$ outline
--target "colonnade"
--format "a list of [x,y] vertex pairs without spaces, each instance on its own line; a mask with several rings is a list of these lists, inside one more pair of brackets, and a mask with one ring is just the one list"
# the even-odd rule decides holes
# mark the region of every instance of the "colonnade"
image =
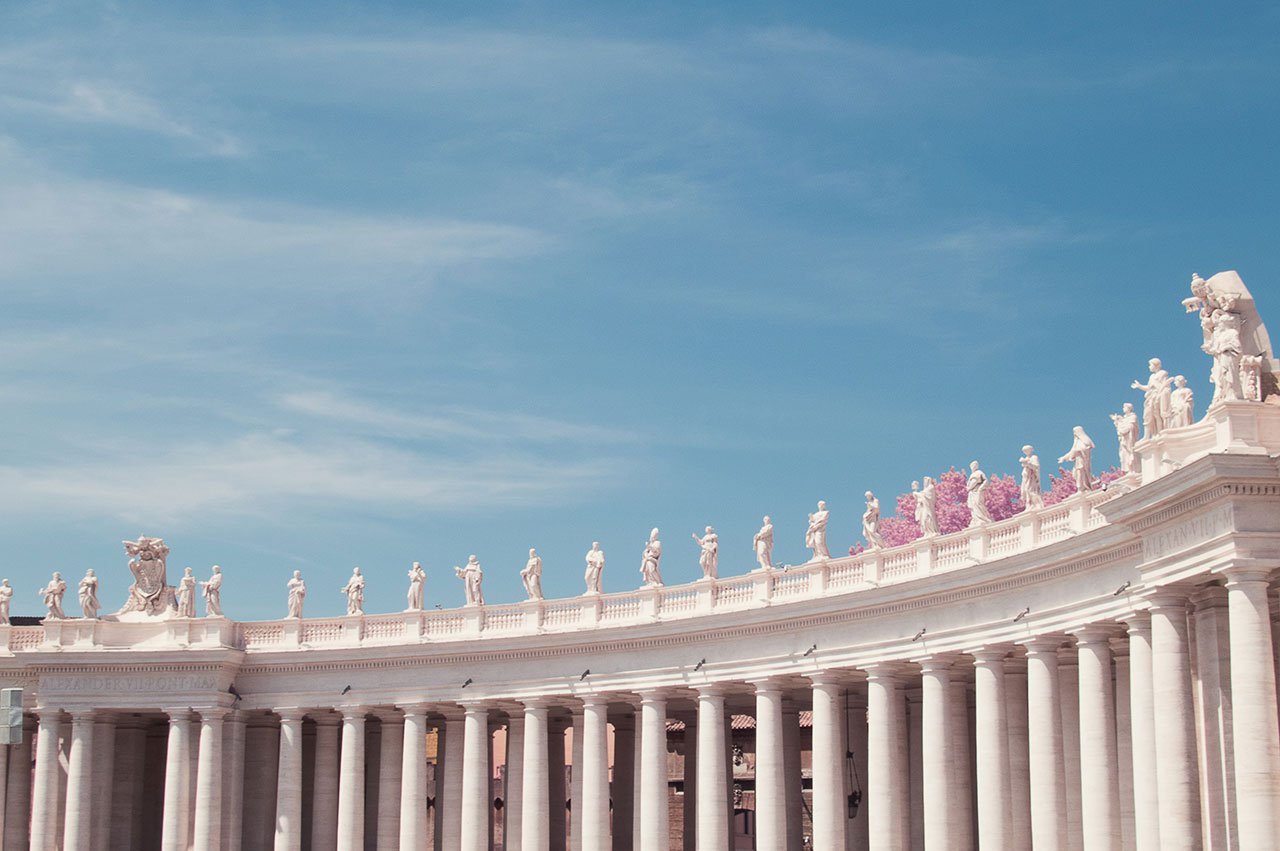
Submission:
[[[87,851],[115,848],[215,851],[349,851],[400,848],[489,851],[498,835],[506,851],[672,850],[671,796],[683,786],[685,850],[725,851],[735,839],[735,812],[730,724],[734,715],[754,716],[754,847],[798,850],[807,832],[815,849],[1073,849],[1272,848],[1280,831],[1280,734],[1270,569],[1242,565],[1219,572],[1208,585],[1162,588],[1123,618],[941,650],[920,642],[898,658],[803,670],[626,690],[528,695],[477,695],[474,700],[240,710],[224,703],[163,709],[164,728],[155,726],[156,715],[41,705],[28,718],[24,743],[3,750],[3,847]],[[685,721],[683,776],[671,776],[669,721]],[[800,766],[799,711],[808,708],[812,718],[808,777]],[[494,766],[504,763],[503,809],[494,809]],[[565,729],[572,729],[572,782],[565,788]],[[493,731],[505,725],[507,753],[495,757]],[[867,795],[855,815],[849,798],[857,785]],[[433,728],[439,745],[431,761],[426,743]]]

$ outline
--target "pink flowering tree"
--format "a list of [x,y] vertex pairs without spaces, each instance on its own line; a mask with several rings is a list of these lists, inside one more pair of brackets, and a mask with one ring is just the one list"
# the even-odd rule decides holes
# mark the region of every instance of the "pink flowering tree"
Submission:
[[[953,468],[937,477],[935,511],[941,534],[947,534],[967,528],[972,517],[967,504],[967,474]],[[887,547],[899,546],[919,539],[922,533],[915,519],[916,497],[913,491],[896,496],[895,514],[881,518],[881,533]],[[1020,481],[1012,475],[992,475],[989,479],[984,498],[988,511],[995,521],[1003,520],[1025,510],[1020,497]],[[1044,493],[1044,503],[1051,506],[1076,492],[1070,471],[1060,468],[1057,475],[1050,474],[1050,489]],[[1098,475],[1099,483],[1108,483],[1122,476],[1122,471],[1114,467]],[[853,556],[866,550],[865,543],[861,541],[848,551]]]

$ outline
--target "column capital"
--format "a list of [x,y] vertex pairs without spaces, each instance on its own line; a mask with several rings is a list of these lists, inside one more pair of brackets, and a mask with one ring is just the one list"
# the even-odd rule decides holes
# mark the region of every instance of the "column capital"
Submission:
[[317,726],[334,727],[341,725],[342,717],[338,714],[327,710],[321,711],[314,711],[308,712],[308,716]]
[[592,693],[586,693],[579,696],[581,702],[581,706],[584,711],[588,708],[594,708],[607,707],[610,702],[610,696],[605,693],[596,692]]
[[443,717],[447,722],[452,721],[460,721],[465,717],[466,711],[462,705],[452,704],[444,704],[439,706],[435,709],[435,713]]
[[971,650],[967,654],[974,659],[975,665],[986,665],[997,662],[1002,662],[1010,655],[1014,648],[1012,644],[993,643],[980,646]]
[[1199,587],[1189,598],[1195,610],[1200,611],[1215,608],[1226,608],[1228,604],[1228,588],[1215,584],[1211,584]]
[[358,718],[362,721],[369,712],[371,708],[366,705],[347,705],[343,706],[335,707],[335,711],[340,713],[344,721]]
[[172,723],[191,720],[194,713],[190,707],[176,707],[172,708],[162,708],[162,710],[169,718]]
[[431,709],[432,704],[428,702],[410,702],[396,704],[403,714],[404,718],[425,716]]
[[861,667],[867,676],[868,682],[877,681],[897,680],[908,673],[908,666],[903,662],[894,660],[872,663]]
[[1101,623],[1092,623],[1069,631],[1078,647],[1091,646],[1110,646],[1110,641],[1121,629],[1116,625]]
[[83,726],[94,722],[97,717],[97,710],[90,708],[74,708],[67,711],[74,725]]
[[213,720],[222,721],[233,712],[229,707],[217,706],[211,706],[209,707],[199,707],[195,709],[202,721],[208,721]]
[[637,692],[642,706],[646,703],[652,704],[660,702],[664,704],[670,699],[670,690],[659,687],[655,688],[645,689]]
[[1136,611],[1120,618],[1130,636],[1150,636],[1151,624],[1150,612],[1144,609]]
[[1035,654],[1055,654],[1069,640],[1067,635],[1055,633],[1050,633],[1036,636],[1016,642],[1026,649],[1028,656]]
[[698,698],[707,697],[723,697],[727,691],[727,685],[718,681],[713,683],[707,683],[694,686],[697,692]]
[[1225,586],[1229,589],[1235,586],[1256,582],[1261,583],[1268,583],[1277,575],[1277,565],[1271,563],[1248,560],[1236,562],[1213,572],[1226,578]]
[[288,722],[301,723],[306,713],[306,709],[299,707],[279,707],[274,710],[274,713],[279,716],[282,723]]
[[371,710],[370,714],[376,718],[383,724],[402,724],[404,721],[404,716],[395,707],[379,707]]
[[937,652],[924,654],[911,660],[920,666],[922,673],[931,673],[951,669],[959,660],[960,654],[953,652]]
[[753,690],[755,694],[762,694],[781,693],[785,688],[785,684],[781,678],[776,676],[767,676],[749,679],[745,682],[753,686]]
[[490,702],[486,700],[474,700],[461,703],[462,715],[468,717],[479,715],[483,715],[487,718],[489,712],[491,707]]
[[801,675],[810,680],[814,687],[839,686],[844,686],[850,683],[852,671],[833,669],[828,669]]
[[1180,609],[1186,611],[1190,590],[1174,586],[1155,588],[1144,597],[1149,605],[1148,610],[1153,613],[1159,611],[1168,611]]

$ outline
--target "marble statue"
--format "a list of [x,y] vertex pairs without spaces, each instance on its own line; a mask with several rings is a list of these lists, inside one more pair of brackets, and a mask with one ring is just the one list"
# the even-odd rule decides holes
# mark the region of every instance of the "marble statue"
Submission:
[[366,580],[362,575],[358,565],[353,571],[348,581],[340,590],[347,597],[347,616],[364,615],[363,605]]
[[605,556],[598,541],[592,544],[591,548],[585,556],[586,566],[584,577],[586,588],[584,596],[602,594],[602,575],[605,564]]
[[862,517],[862,531],[863,537],[869,547],[874,548],[884,548],[884,540],[880,533],[880,504],[871,491],[865,492],[866,508]]
[[1078,492],[1083,493],[1093,489],[1095,483],[1091,468],[1091,455],[1094,444],[1081,426],[1074,426],[1073,431],[1073,444],[1070,450],[1058,459],[1058,463],[1073,462],[1072,475]]
[[916,500],[915,518],[924,537],[937,536],[940,532],[936,516],[936,481],[931,477],[925,476]]
[[466,568],[454,567],[455,574],[464,581],[465,606],[483,606],[484,602],[482,589],[483,571],[477,557],[473,554],[468,557]]
[[195,593],[196,583],[192,567],[186,567],[177,587],[176,592],[177,610],[178,616],[195,618],[196,614]]
[[817,505],[817,511],[809,514],[809,524],[806,533],[805,544],[812,552],[811,561],[829,559],[830,555],[826,541],[826,532],[829,516],[825,501],[819,501]]
[[660,587],[664,584],[660,572],[660,561],[662,553],[662,546],[659,536],[659,529],[655,527],[652,530],[644,547],[640,571],[642,575],[643,587]]
[[1119,460],[1121,470],[1126,473],[1138,473],[1135,455],[1135,444],[1139,438],[1140,424],[1137,416],[1131,403],[1124,403],[1121,414],[1111,414],[1110,416],[1116,429],[1119,445]]
[[1203,336],[1202,350],[1213,359],[1210,375],[1215,391],[1208,407],[1230,400],[1261,401],[1277,392],[1277,373],[1268,333],[1258,313],[1252,296],[1236,272],[1224,270],[1206,281],[1197,274],[1191,278],[1191,296],[1182,302],[1188,313],[1198,313]]
[[54,619],[64,619],[65,615],[62,608],[62,601],[68,585],[62,578],[59,572],[54,572],[50,581],[41,591],[44,603],[48,611],[47,618]]
[[762,518],[763,525],[753,538],[753,546],[758,564],[760,569],[766,570],[772,568],[772,554],[774,529],[769,515]]
[[223,579],[220,565],[212,565],[210,580],[199,582],[205,602],[206,617],[223,617],[220,602],[220,592]]
[[173,610],[175,603],[174,589],[166,583],[166,559],[170,551],[162,539],[140,536],[137,541],[123,541],[127,555],[132,556],[128,564],[135,580],[129,589],[128,598],[118,614],[137,612],[149,615],[159,615]]
[[6,578],[0,581],[0,624],[6,625],[10,623],[10,608],[14,590],[10,584],[9,580]]
[[1031,510],[1043,507],[1043,502],[1041,484],[1041,465],[1032,445],[1023,445],[1022,450],[1022,456],[1020,460],[1022,471],[1020,493],[1020,497],[1025,510]]
[[535,601],[544,599],[541,586],[542,566],[542,560],[533,547],[529,551],[529,557],[525,567],[519,572],[529,601]]
[[98,580],[93,569],[89,568],[78,584],[78,595],[84,619],[97,619],[100,605],[98,597]]
[[288,589],[288,618],[302,618],[303,604],[306,593],[305,583],[302,579],[300,570],[295,570],[287,585]]
[[1185,375],[1176,375],[1173,379],[1174,388],[1171,393],[1171,405],[1170,428],[1177,428],[1191,425],[1194,420],[1194,400],[1193,391],[1187,386]]
[[424,607],[424,603],[426,574],[420,563],[415,561],[408,572],[409,584],[407,595],[407,611],[421,611]]
[[700,548],[699,564],[703,574],[702,579],[716,579],[718,575],[718,537],[712,526],[706,526],[704,536],[700,537],[694,532],[692,538]]
[[985,504],[985,496],[988,480],[984,472],[980,469],[979,462],[975,460],[970,465],[970,474],[966,483],[967,493],[967,504],[971,513],[970,527],[991,522],[992,518]]
[[1146,438],[1154,437],[1166,428],[1170,416],[1171,402],[1170,380],[1167,371],[1163,370],[1161,360],[1153,357],[1149,362],[1150,375],[1146,384],[1134,380],[1130,387],[1144,391],[1143,418]]

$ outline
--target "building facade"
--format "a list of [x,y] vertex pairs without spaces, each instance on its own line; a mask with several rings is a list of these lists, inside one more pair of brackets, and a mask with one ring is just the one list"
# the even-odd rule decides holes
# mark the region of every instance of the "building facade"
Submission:
[[48,618],[39,626],[0,626],[0,684],[25,689],[23,743],[2,748],[3,849],[199,849],[205,851],[412,849],[538,851],[787,849],[1273,849],[1280,846],[1280,710],[1276,694],[1277,574],[1280,568],[1280,402],[1267,335],[1238,276],[1225,273],[1194,285],[1187,311],[1199,313],[1218,393],[1202,418],[1184,425],[1162,408],[1174,385],[1153,366],[1143,402],[1147,433],[1134,443],[1123,478],[1046,506],[901,545],[686,584],[514,604],[255,622],[177,615],[170,605],[103,618]]

